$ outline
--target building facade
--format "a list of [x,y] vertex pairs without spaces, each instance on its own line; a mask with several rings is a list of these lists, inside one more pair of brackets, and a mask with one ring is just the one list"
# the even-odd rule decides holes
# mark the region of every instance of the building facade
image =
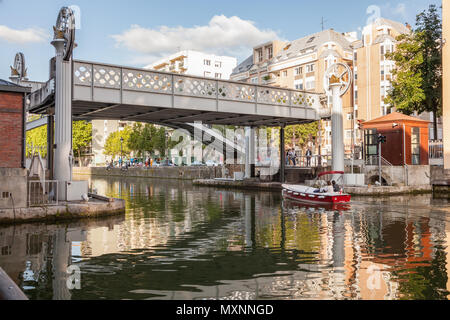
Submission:
[[0,208],[17,208],[26,207],[27,203],[27,171],[25,167],[25,94],[31,92],[29,88],[20,86],[16,84],[0,79]]
[[[260,84],[307,91],[325,93],[323,80],[326,71],[334,63],[341,62],[353,67],[353,49],[351,44],[358,40],[356,32],[348,33],[340,33],[330,29],[289,42],[275,41],[259,45],[253,49],[253,54],[236,68],[231,76],[231,80],[255,84]],[[321,155],[331,154],[331,121],[323,121],[321,128]],[[347,117],[347,113],[352,114],[353,110],[353,90],[349,90],[343,97],[343,105],[345,114],[344,123],[345,128],[354,128],[353,117]],[[351,153],[352,135],[346,134],[345,144],[347,153]],[[327,104],[331,108],[331,97]]]
[[221,79],[228,80],[233,70],[237,64],[237,59],[233,57],[214,55],[192,50],[184,50],[162,59],[145,67],[147,69],[152,69],[157,71],[168,72],[191,75],[194,76]]

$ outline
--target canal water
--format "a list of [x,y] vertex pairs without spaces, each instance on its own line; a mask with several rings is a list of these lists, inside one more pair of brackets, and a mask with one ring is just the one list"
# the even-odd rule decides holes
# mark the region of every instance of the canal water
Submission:
[[24,291],[30,299],[298,299],[448,299],[450,287],[450,204],[444,200],[433,200],[430,195],[386,198],[355,198],[348,211],[328,211],[324,209],[303,207],[283,201],[279,193],[226,190],[196,187],[189,182],[180,181],[108,178],[92,178],[89,182],[92,189],[99,193],[126,199],[126,216],[51,225],[35,224],[0,227],[0,265]]

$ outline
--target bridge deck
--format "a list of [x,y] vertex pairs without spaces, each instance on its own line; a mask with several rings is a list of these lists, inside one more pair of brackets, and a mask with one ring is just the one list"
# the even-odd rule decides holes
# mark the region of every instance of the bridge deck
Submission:
[[[264,86],[251,85],[243,83],[159,72],[148,70],[81,61],[73,61],[73,100],[72,107],[74,119],[80,120],[109,119],[165,123],[191,123],[198,120],[208,124],[251,126],[276,126],[302,123],[318,120],[317,111],[320,107],[320,98],[318,94],[301,91]],[[44,112],[38,102],[46,94],[42,94],[30,98],[34,103],[28,109],[32,112]]]

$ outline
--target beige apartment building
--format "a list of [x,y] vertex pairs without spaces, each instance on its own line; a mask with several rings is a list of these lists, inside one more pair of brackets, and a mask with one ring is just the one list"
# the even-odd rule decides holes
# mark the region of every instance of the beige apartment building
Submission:
[[[260,84],[324,93],[323,82],[324,73],[331,64],[338,62],[346,63],[352,68],[354,79],[353,88],[343,97],[345,150],[349,157],[352,153],[352,145],[355,145],[355,154],[361,153],[363,139],[363,134],[359,127],[358,122],[369,121],[395,111],[383,102],[392,87],[392,72],[395,67],[394,62],[386,58],[385,54],[395,50],[397,36],[411,32],[411,26],[383,18],[379,18],[363,28],[361,39],[358,39],[357,32],[340,33],[330,29],[290,42],[275,41],[263,44],[253,49],[253,55],[240,64],[231,75],[231,80]],[[331,153],[331,123],[327,121],[322,121],[322,154]],[[430,114],[426,113],[419,116],[430,121]],[[331,100],[327,105],[331,108]],[[438,135],[442,135],[441,128]]]
[[[357,33],[340,33],[330,29],[289,42],[275,41],[259,45],[253,49],[253,54],[236,68],[231,76],[231,80],[257,84],[262,84],[279,87],[324,93],[323,81],[324,75],[329,66],[337,62],[346,63],[353,68],[353,49],[352,45],[357,39]],[[353,90],[349,90],[343,98],[343,105],[346,116],[344,120],[346,128],[354,128],[353,116],[349,117],[347,113],[353,115]],[[322,121],[322,147],[321,154],[331,154],[331,123],[327,121]],[[352,135],[348,133],[345,140],[347,154],[351,153]],[[331,99],[328,103],[331,108]]]

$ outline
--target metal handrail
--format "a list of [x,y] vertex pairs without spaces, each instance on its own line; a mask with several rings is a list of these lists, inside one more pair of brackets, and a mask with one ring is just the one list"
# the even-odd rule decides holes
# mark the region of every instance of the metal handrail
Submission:
[[[377,166],[379,162],[379,160],[378,162],[379,156],[377,155],[372,155],[367,158],[365,164],[368,165],[373,165]],[[381,156],[382,165],[392,167],[394,166],[391,163]],[[377,160],[374,162],[371,160],[373,159]],[[374,163],[376,164],[371,164]]]

